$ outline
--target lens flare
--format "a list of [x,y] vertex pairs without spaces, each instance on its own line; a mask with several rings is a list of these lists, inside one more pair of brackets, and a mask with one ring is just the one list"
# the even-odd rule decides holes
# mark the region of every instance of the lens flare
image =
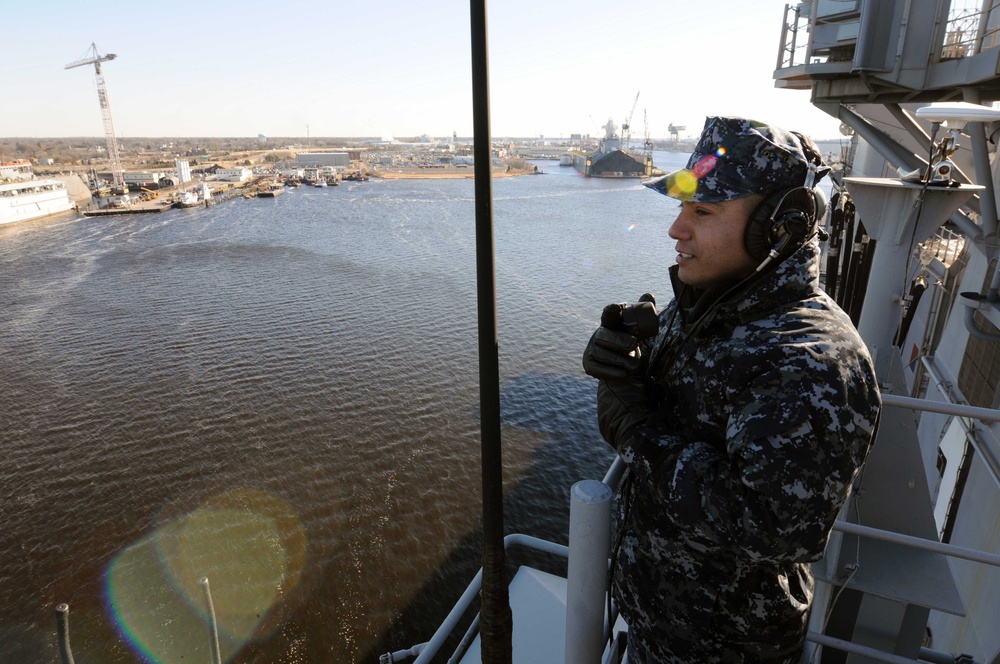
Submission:
[[682,200],[686,200],[693,196],[697,188],[697,183],[698,177],[690,170],[684,169],[673,174],[668,182],[667,195]]
[[689,169],[683,169],[670,174],[663,180],[664,186],[661,190],[669,196],[683,201],[687,201],[694,196],[697,190],[699,180],[709,174],[715,168],[719,159],[726,153],[725,149],[720,147],[714,154],[704,155]]
[[223,660],[235,655],[249,640],[269,631],[268,616],[299,583],[306,556],[306,538],[299,520],[288,505],[274,496],[246,488],[215,496],[186,516],[164,524],[147,538],[124,550],[111,562],[105,574],[105,599],[114,623],[136,652],[152,662],[209,661],[210,635],[205,587],[198,582],[203,577],[209,578]]
[[[703,177],[712,171],[715,167],[718,161],[719,157],[712,155],[705,155],[696,163],[692,169],[693,174],[697,178]],[[720,149],[724,154],[724,150]]]
[[627,229],[627,232],[631,232],[635,230],[636,226],[635,224],[630,224]]

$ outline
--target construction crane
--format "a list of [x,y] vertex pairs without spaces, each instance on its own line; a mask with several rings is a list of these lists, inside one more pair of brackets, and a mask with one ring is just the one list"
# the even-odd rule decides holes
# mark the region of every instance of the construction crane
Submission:
[[90,48],[81,59],[66,65],[63,69],[68,69],[93,64],[95,69],[99,100],[103,121],[108,154],[112,173],[113,186],[121,193],[125,193],[125,187],[118,145],[114,129],[106,85],[102,70],[101,63],[115,59],[117,54],[110,54],[101,55],[93,42]]
[[632,107],[626,120],[622,125],[622,130],[621,135],[623,148],[627,148],[630,140],[630,130],[632,118],[633,117],[640,93],[638,91]]

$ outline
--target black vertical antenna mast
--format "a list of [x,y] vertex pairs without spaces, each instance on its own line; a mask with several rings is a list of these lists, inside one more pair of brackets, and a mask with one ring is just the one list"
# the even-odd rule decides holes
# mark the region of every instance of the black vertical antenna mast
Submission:
[[477,282],[479,345],[483,520],[484,524],[482,601],[480,627],[482,662],[486,664],[512,664],[512,621],[507,584],[507,573],[503,541],[504,533],[498,354],[497,311],[496,300],[489,95],[487,19],[486,0],[470,0],[472,61]]

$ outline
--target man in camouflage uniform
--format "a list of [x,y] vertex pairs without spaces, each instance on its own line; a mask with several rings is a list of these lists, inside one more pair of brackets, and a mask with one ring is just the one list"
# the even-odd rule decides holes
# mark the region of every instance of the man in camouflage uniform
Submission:
[[788,242],[771,232],[767,243],[781,247],[764,260],[749,251],[744,232],[759,205],[773,205],[786,190],[809,193],[828,170],[810,139],[745,119],[709,118],[686,170],[645,184],[682,201],[680,213],[668,232],[676,242],[677,264],[670,269],[675,299],[658,315],[659,334],[641,343],[628,328],[599,327],[584,353],[584,370],[599,379],[598,416],[601,433],[625,461],[628,470],[620,492],[612,580],[614,596],[629,626],[630,664],[793,663],[800,659],[814,586],[809,563],[822,557],[832,526],[869,451],[881,402],[869,354],[847,315],[819,288],[819,249],[814,226]]

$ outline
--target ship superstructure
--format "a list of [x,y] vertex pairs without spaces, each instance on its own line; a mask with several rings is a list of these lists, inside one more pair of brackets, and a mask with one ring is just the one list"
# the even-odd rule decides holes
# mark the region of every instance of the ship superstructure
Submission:
[[598,150],[591,152],[575,151],[571,153],[573,166],[582,174],[589,177],[612,178],[635,178],[648,177],[653,174],[653,164],[650,150],[639,153],[629,149],[619,133],[619,128],[610,117],[603,127],[605,133],[599,144]]
[[874,355],[886,402],[879,435],[846,522],[917,539],[904,545],[850,534],[832,544],[816,575],[823,579],[811,629],[827,637],[916,659],[925,649],[970,655],[970,660],[995,662],[1000,655],[996,618],[1000,611],[1000,534],[1000,428],[997,424],[1000,376],[989,368],[1000,363],[1000,310],[997,306],[996,130],[1000,127],[1000,112],[991,107],[1000,97],[1000,46],[995,3],[963,4],[926,0],[829,3],[816,0],[787,6],[775,76],[777,87],[811,91],[813,104],[842,122],[842,133],[850,137],[847,167],[838,182],[827,268],[827,288],[850,313]]

